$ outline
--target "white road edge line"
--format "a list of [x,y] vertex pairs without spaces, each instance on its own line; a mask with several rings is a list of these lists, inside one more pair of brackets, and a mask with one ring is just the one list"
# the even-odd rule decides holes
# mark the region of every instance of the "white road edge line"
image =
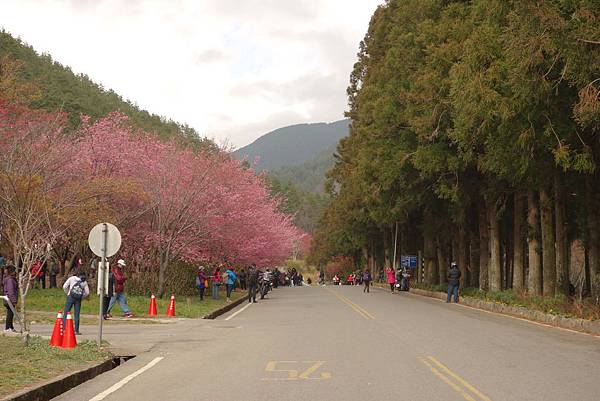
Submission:
[[109,395],[116,391],[122,387],[130,381],[143,373],[147,370],[151,368],[163,359],[165,357],[157,357],[146,365],[123,379],[106,390],[100,393],[88,401],[101,401]]
[[223,320],[227,321],[233,318],[239,314],[252,305],[252,303],[248,303],[247,305],[243,307],[238,311],[234,313]]

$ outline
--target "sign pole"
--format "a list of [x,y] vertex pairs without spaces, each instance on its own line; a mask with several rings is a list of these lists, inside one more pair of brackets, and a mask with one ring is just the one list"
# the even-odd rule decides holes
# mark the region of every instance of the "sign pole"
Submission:
[[101,274],[98,274],[99,286],[100,291],[99,300],[99,321],[98,342],[98,346],[100,349],[102,342],[103,320],[103,309],[104,295],[105,291],[104,284],[105,280],[104,275],[109,273],[106,270],[107,247],[108,237],[108,227],[106,223],[103,223],[102,232],[102,257],[99,271],[101,271]]

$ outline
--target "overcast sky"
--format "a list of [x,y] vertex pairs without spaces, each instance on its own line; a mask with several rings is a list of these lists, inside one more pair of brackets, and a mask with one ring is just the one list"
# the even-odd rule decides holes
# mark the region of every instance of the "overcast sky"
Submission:
[[301,122],[328,122],[341,119],[347,107],[346,89],[360,41],[366,32],[371,15],[381,0],[0,0],[0,26],[31,45],[39,52],[47,52],[56,60],[89,77],[148,110],[191,125],[203,135],[213,137],[219,142],[226,140],[237,147],[247,144],[270,130]]

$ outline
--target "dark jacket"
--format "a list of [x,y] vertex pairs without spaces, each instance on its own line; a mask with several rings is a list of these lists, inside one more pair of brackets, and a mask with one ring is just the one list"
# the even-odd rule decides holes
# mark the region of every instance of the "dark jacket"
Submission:
[[460,282],[461,272],[458,267],[452,267],[448,272],[447,279],[448,277],[448,283],[451,285],[458,285]]
[[13,305],[16,305],[18,298],[18,284],[16,278],[12,276],[6,276],[3,281],[4,295],[8,297]]
[[250,269],[248,273],[248,285],[251,286],[256,286],[258,282],[258,270],[256,269]]

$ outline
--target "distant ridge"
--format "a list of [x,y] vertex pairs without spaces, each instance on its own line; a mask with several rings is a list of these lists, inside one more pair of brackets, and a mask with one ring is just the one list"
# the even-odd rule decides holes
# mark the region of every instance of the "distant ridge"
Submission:
[[247,158],[251,162],[259,158],[256,168],[257,171],[267,170],[271,171],[286,167],[298,166],[312,160],[325,151],[333,152],[340,139],[348,135],[350,120],[346,119],[329,123],[298,124],[277,129],[262,136],[250,144],[237,150],[232,154],[239,159]]

